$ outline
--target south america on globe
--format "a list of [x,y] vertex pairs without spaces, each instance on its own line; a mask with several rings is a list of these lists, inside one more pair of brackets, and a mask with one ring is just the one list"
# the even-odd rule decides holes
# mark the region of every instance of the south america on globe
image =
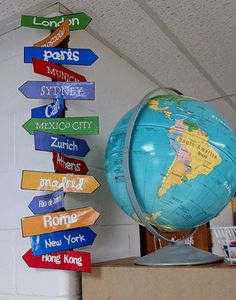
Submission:
[[[236,136],[225,119],[212,108],[199,100],[184,96],[168,95],[158,95],[149,99],[139,114],[133,129],[129,155],[130,159],[129,163],[130,167],[132,183],[140,206],[147,220],[161,231],[173,231],[191,229],[207,222],[219,214],[232,198],[236,191]],[[123,116],[111,133],[107,146],[105,158],[105,167],[108,184],[115,199],[121,208],[131,217],[138,220],[130,201],[126,187],[123,164],[123,151],[128,125],[135,107]]]

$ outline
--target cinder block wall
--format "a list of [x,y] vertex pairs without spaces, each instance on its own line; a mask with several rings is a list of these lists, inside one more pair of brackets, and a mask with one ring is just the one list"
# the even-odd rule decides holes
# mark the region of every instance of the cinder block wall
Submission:
[[[32,215],[27,207],[33,196],[43,194],[42,192],[32,191],[24,191],[20,189],[22,169],[45,171],[53,171],[52,154],[47,152],[34,151],[34,139],[20,126],[30,118],[32,108],[49,103],[48,101],[27,99],[18,91],[18,87],[28,80],[51,80],[33,73],[32,64],[23,64],[23,46],[29,46],[47,36],[50,32],[32,29],[20,28],[0,37],[0,56],[1,70],[0,74],[1,94],[1,115],[0,119],[1,133],[1,156],[0,183],[1,199],[0,232],[0,300],[28,300],[47,299],[73,300],[80,299],[79,274],[68,271],[29,269],[21,257],[30,247],[30,239],[21,237],[20,218]],[[70,68],[86,76],[89,81],[96,81],[96,101],[67,103],[68,109],[67,116],[100,116],[100,132],[99,136],[84,137],[89,143],[91,150],[85,160],[90,170],[90,174],[95,176],[101,183],[101,188],[91,195],[67,194],[66,199],[66,208],[75,208],[90,205],[101,213],[101,217],[94,229],[98,235],[94,245],[86,250],[91,251],[94,261],[102,261],[139,254],[139,244],[138,227],[118,207],[113,200],[105,181],[103,164],[105,147],[109,134],[118,120],[129,108],[138,103],[143,95],[155,87],[153,83],[85,31],[72,32],[69,47],[90,48],[99,56],[99,60],[90,67],[76,67]]]

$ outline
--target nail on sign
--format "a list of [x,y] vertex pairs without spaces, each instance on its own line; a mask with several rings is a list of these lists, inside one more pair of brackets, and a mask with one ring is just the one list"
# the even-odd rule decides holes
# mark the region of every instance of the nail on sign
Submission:
[[43,214],[48,213],[64,208],[64,193],[63,189],[61,189],[50,194],[39,196],[34,197],[28,206],[31,211],[36,215],[37,214]]
[[63,230],[67,230],[80,227],[85,227],[93,225],[99,217],[101,215],[91,207],[86,207],[84,208],[76,209],[72,210],[68,210],[64,212],[59,212],[29,217],[22,218],[21,221],[22,229],[22,233],[23,237],[27,237],[46,233],[55,232]]
[[53,30],[59,27],[61,23],[63,23],[68,18],[69,22],[70,31],[77,30],[85,29],[88,25],[92,19],[91,17],[82,12],[79,13],[77,13],[68,15],[53,17],[44,17],[32,16],[22,15],[21,18],[21,26],[34,28],[41,29]]
[[69,137],[62,135],[51,134],[44,132],[36,131],[34,132],[35,150],[52,152],[54,150],[58,151],[60,153],[69,155],[73,155],[83,157],[90,151],[90,149],[86,141],[82,139],[80,139]]
[[91,49],[65,48],[60,48],[38,47],[24,47],[24,63],[32,63],[32,59],[34,58],[43,59],[41,60],[52,62],[58,64],[81,65],[89,66],[93,64],[98,58],[98,57]]
[[85,175],[63,174],[59,173],[42,172],[23,170],[22,175],[21,189],[31,190],[50,191],[55,191],[62,188],[64,192],[90,193],[94,192],[100,185],[96,179],[93,176]]
[[49,77],[58,81],[67,82],[87,82],[87,80],[84,76],[70,70],[59,65],[41,60],[39,59],[33,58],[32,61],[33,61],[33,65],[34,71],[35,73],[43,75]]
[[22,126],[29,134],[33,135],[35,131],[45,132],[54,134],[69,135],[94,135],[99,133],[99,117],[73,117],[71,118],[56,118],[52,119],[46,118],[34,118],[30,119],[24,124]]
[[53,151],[53,157],[54,169],[59,172],[64,173],[82,174],[86,174],[88,171],[88,169],[84,161],[75,159],[69,158],[55,151]]
[[60,94],[56,96],[56,100],[55,98],[52,103],[47,105],[32,109],[31,112],[31,117],[34,118],[56,118],[62,114],[65,108],[65,103],[63,98]]
[[26,81],[20,88],[19,86],[19,90],[26,98],[43,99],[55,99],[58,94],[62,95],[64,99],[69,100],[95,100],[95,86],[94,82],[61,82],[39,81]]
[[31,249],[22,256],[23,259],[29,267],[34,268],[42,268],[53,269],[70,270],[84,272],[91,272],[91,258],[89,253],[85,252],[72,251],[68,251],[56,252],[51,254],[47,254],[40,256],[34,256]]
[[65,38],[70,36],[69,25],[69,21],[67,18],[50,36],[46,38],[41,41],[34,44],[35,47],[55,47],[61,43]]
[[35,235],[31,237],[31,245],[34,255],[38,255],[47,254],[60,251],[92,245],[96,237],[96,235],[94,231],[87,227],[81,228],[63,231],[52,233],[47,234]]

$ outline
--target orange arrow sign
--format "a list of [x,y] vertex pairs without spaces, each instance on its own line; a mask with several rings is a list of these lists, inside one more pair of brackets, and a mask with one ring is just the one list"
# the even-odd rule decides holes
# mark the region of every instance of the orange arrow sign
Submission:
[[31,190],[50,191],[54,191],[58,190],[62,187],[64,192],[90,193],[96,190],[100,185],[96,179],[93,176],[85,175],[63,174],[59,173],[44,172],[32,171],[24,170],[22,173],[22,177],[21,188]]
[[67,37],[70,35],[69,26],[69,21],[67,18],[51,35],[39,42],[34,44],[35,47],[55,47],[59,44]]
[[94,224],[100,215],[97,211],[90,207],[83,208],[70,210],[64,212],[60,212],[41,215],[34,216],[30,217],[26,217],[21,219],[22,233],[23,237],[27,237],[40,234],[54,232],[76,228],[90,226]]

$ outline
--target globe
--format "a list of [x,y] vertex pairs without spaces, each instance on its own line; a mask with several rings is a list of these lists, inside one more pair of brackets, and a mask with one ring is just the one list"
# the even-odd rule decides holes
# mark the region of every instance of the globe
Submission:
[[[202,101],[185,96],[173,95],[157,95],[148,99],[137,117],[132,133],[132,137],[129,152],[129,166],[133,186],[139,205],[146,220],[161,232],[170,232],[195,228],[217,216],[229,202],[235,193],[236,189],[236,137],[227,121],[217,112]],[[123,116],[113,130],[108,141],[105,156],[105,168],[108,184],[113,195],[118,204],[131,218],[138,220],[130,200],[124,174],[124,145],[129,123],[135,109],[135,106]]]

